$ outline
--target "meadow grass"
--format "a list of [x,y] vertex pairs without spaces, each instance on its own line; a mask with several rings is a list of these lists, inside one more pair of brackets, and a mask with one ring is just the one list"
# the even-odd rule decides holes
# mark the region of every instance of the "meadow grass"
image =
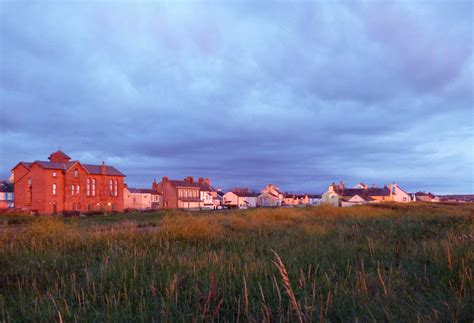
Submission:
[[295,322],[320,321],[471,321],[474,316],[472,282],[474,229],[473,224],[474,205],[457,205],[419,204],[415,205],[384,204],[343,209],[320,207],[214,212],[185,212],[181,211],[74,218],[33,217],[16,221],[0,216],[0,273],[0,320],[7,322],[38,321],[136,321],[140,322],[187,321],[272,321]]

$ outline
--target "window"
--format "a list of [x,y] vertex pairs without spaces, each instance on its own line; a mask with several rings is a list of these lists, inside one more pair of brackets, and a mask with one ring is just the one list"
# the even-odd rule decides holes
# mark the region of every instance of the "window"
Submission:
[[96,179],[92,179],[92,196],[96,196]]
[[76,208],[76,203],[73,203],[72,206],[72,208],[75,212]]
[[407,200],[406,197],[403,197],[403,201],[406,201]]
[[87,178],[86,189],[86,195],[89,196],[90,196],[90,185],[91,183],[90,178]]
[[31,204],[32,202],[32,181],[31,176],[28,180],[27,192],[28,202],[29,203]]
[[78,176],[78,169],[75,169],[74,172],[74,177],[77,178]]
[[113,193],[113,182],[111,179],[109,182],[109,191],[111,196],[115,195]]
[[55,183],[52,185],[52,193],[55,197],[56,193],[57,187]]
[[88,204],[88,208],[87,206],[88,211],[91,211],[92,209],[92,204]]
[[79,195],[80,195],[80,185],[76,185],[76,194]]
[[77,210],[81,210],[81,205],[79,202],[77,205]]
[[52,175],[55,179],[57,177],[57,173],[55,172],[53,172]]
[[117,196],[118,196],[118,181],[116,180],[114,180],[114,195]]
[[75,193],[75,185],[71,185],[71,195],[74,195]]

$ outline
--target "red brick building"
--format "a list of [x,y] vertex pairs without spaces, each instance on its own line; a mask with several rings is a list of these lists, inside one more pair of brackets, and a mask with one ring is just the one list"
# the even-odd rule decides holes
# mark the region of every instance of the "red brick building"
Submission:
[[64,211],[122,211],[124,207],[124,179],[125,175],[112,166],[85,164],[73,160],[59,149],[48,157],[49,161],[20,162],[13,168],[14,178],[14,198],[15,208],[27,211],[37,212],[41,214],[52,214]]
[[193,176],[189,176],[182,180],[172,180],[167,177],[163,177],[161,182],[159,183],[154,182],[151,188],[163,196],[162,208],[169,209],[197,209],[201,208],[201,197],[200,195],[204,185],[209,186],[209,180],[205,184],[203,181],[195,182]]

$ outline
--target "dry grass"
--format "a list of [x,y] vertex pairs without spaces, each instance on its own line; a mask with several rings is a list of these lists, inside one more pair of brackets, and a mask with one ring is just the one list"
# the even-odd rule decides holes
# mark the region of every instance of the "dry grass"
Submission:
[[468,321],[473,317],[472,292],[472,270],[474,262],[473,205],[450,206],[429,204],[409,205],[394,204],[338,209],[327,207],[284,209],[258,209],[245,211],[192,213],[178,212],[138,215],[121,215],[81,219],[43,218],[2,218],[4,224],[0,230],[0,321],[191,321],[355,321]]

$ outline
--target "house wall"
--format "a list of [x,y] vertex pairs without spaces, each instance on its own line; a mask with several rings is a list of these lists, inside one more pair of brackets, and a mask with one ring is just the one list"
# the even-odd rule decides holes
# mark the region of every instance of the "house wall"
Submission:
[[14,204],[16,208],[20,209],[24,209],[28,206],[27,201],[27,185],[28,177],[26,176],[29,172],[28,169],[21,165],[19,165],[13,169],[14,183]]
[[232,192],[228,192],[224,194],[223,199],[223,204],[226,205],[237,206],[238,204],[238,196]]
[[409,194],[401,189],[398,185],[392,185],[394,184],[390,185],[390,188],[393,194],[392,195],[392,200],[396,202],[404,203],[408,203],[411,202],[411,199]]
[[250,197],[247,197],[248,206],[249,208],[253,208],[257,207],[257,197],[253,197],[254,196]]
[[200,200],[201,198],[200,208],[209,209],[214,209],[214,204],[213,197],[214,197],[211,191],[200,191]]
[[281,201],[283,200],[270,194],[265,192],[265,193],[260,194],[257,199],[257,203],[259,206],[266,207],[274,207],[281,206]]
[[333,191],[329,190],[323,194],[322,197],[322,204],[330,205],[336,207],[340,206],[340,196]]
[[156,190],[162,194],[162,198],[163,202],[162,204],[162,208],[169,209],[174,209],[178,208],[178,191],[176,187],[170,182],[165,180],[161,182],[156,185]]

